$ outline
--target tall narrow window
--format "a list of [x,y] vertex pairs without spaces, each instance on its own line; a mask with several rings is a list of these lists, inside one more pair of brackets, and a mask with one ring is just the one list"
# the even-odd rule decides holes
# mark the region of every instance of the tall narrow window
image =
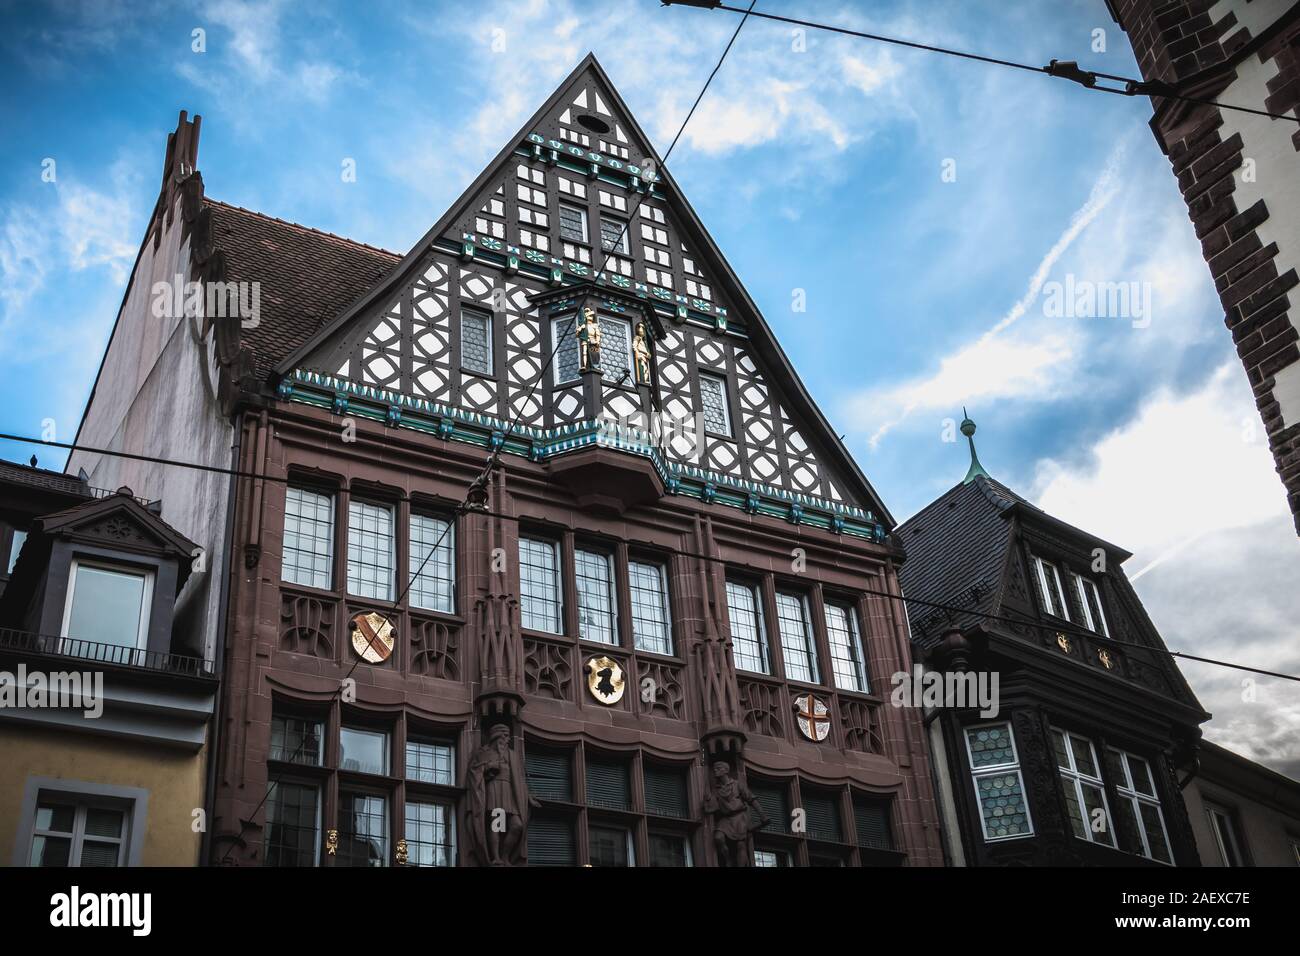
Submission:
[[554,382],[558,385],[577,380],[580,372],[580,355],[579,344],[576,333],[576,319],[571,316],[554,320],[552,324],[553,347],[555,351]]
[[602,315],[599,319],[602,334],[600,364],[603,380],[615,383],[627,383],[633,381],[634,377],[631,372],[632,363],[630,326],[627,321]]
[[628,561],[628,570],[633,638],[635,647],[640,650],[667,655],[673,654],[669,609],[664,568],[660,565],[637,561]]
[[264,841],[264,865],[284,867],[311,867],[317,865],[318,855],[319,810],[319,793],[316,787],[281,781],[273,785],[266,802],[266,835]]
[[614,600],[612,563],[608,554],[578,549],[574,553],[575,567],[575,578],[578,602],[579,634],[582,639],[609,644],[617,644],[617,626]]
[[762,673],[770,673],[767,645],[757,589],[750,585],[728,581],[726,585],[728,612],[735,664],[738,669]]
[[1172,863],[1167,835],[1161,809],[1148,762],[1140,757],[1112,748],[1107,751],[1108,764],[1118,797],[1117,814],[1128,822],[1140,841],[1139,852],[1145,857],[1165,863]]
[[409,598],[411,606],[450,613],[454,611],[454,588],[455,582],[454,559],[454,527],[447,519],[412,512],[410,520],[409,567],[410,579]]
[[363,792],[340,791],[338,815],[339,843],[336,865],[348,867],[382,867],[388,865],[388,843],[387,800],[382,796]]
[[1040,597],[1042,601],[1044,610],[1047,614],[1064,619],[1069,620],[1069,613],[1057,566],[1036,556],[1034,561]]
[[288,582],[323,589],[331,589],[334,528],[334,508],[332,496],[296,487],[289,487],[286,494],[282,568],[282,579]]
[[1089,629],[1104,636],[1109,636],[1107,624],[1101,601],[1100,591],[1095,581],[1076,573],[1072,573],[1078,599],[1083,613],[1085,626]]
[[93,564],[75,558],[72,563],[62,625],[63,653],[114,663],[131,665],[138,663],[137,655],[147,647],[153,577],[151,573],[107,565]]
[[425,867],[449,867],[455,865],[454,816],[453,807],[441,802],[408,799],[405,805],[405,836],[408,846],[408,866]]
[[624,255],[630,255],[629,249],[626,223],[620,220],[602,215],[600,218],[601,238],[602,249],[608,252],[615,252]]
[[490,314],[479,310],[466,308],[461,311],[461,365],[467,371],[488,375],[493,374],[492,325],[492,318]]
[[521,536],[519,540],[520,566],[521,621],[524,628],[557,634],[562,633],[560,587],[557,547],[553,542]]
[[967,749],[985,841],[992,842],[1029,836],[1034,832],[1024,792],[1023,780],[1011,727],[1008,722],[969,727],[965,731]]
[[1064,797],[1072,829],[1076,837],[1108,846],[1115,847],[1113,828],[1094,745],[1089,739],[1053,728],[1051,732]]
[[585,210],[562,203],[559,207],[560,232],[564,239],[583,243],[587,242],[587,223]]
[[806,598],[800,595],[778,592],[776,596],[777,618],[785,669],[785,676],[789,679],[809,683],[818,683],[819,675]]
[[348,559],[347,573],[349,593],[359,596],[388,601],[393,599],[394,557],[393,513],[390,507],[353,500],[349,505]]
[[13,571],[27,536],[27,531],[16,529],[12,532],[12,537],[6,573],[11,575]]
[[719,377],[702,373],[699,378],[703,417],[706,430],[717,434],[730,436],[731,430],[725,380]]
[[1222,864],[1229,867],[1241,867],[1247,865],[1244,840],[1240,837],[1236,814],[1225,808],[1213,805],[1206,805],[1206,811],[1219,852]]
[[851,606],[837,603],[827,603],[825,607],[828,637],[836,686],[843,690],[869,692],[869,687],[865,665],[865,658],[855,610]]

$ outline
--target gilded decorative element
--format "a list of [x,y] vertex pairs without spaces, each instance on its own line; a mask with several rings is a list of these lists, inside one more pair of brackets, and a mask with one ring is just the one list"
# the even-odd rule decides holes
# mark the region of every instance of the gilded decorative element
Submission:
[[350,621],[350,629],[352,633],[352,645],[355,652],[362,660],[372,664],[382,663],[390,657],[395,645],[394,629],[391,620],[377,611],[357,613]]
[[623,670],[616,660],[604,656],[590,658],[584,667],[587,672],[587,685],[593,697],[602,704],[610,706],[621,700],[625,690],[625,678]]

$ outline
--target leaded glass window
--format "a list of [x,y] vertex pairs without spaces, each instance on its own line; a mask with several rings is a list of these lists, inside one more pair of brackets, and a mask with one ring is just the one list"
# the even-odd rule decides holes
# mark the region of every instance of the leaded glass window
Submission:
[[353,500],[349,505],[348,559],[347,573],[349,594],[387,601],[393,600],[394,566],[394,542],[393,513],[391,507]]
[[703,416],[706,430],[717,434],[730,435],[731,431],[725,380],[716,376],[701,374],[699,379]]
[[851,606],[827,602],[825,608],[828,638],[836,687],[843,690],[867,692],[869,688],[865,665],[865,657],[857,620],[857,614]]
[[576,320],[573,316],[555,320],[552,325],[553,342],[558,342],[555,363],[555,383],[560,384],[575,380],[579,377],[580,367],[580,351],[576,333]]
[[319,795],[316,787],[287,782],[272,783],[266,806],[266,833],[263,850],[263,865],[285,867],[311,867],[317,865],[319,814]]
[[661,565],[629,560],[628,570],[633,639],[635,647],[639,650],[668,655],[673,653],[668,602],[664,569]]
[[282,563],[282,581],[324,589],[331,588],[334,527],[333,496],[290,486],[286,494]]
[[454,612],[454,586],[455,582],[454,559],[454,528],[447,519],[412,512],[410,520],[409,565],[410,580],[409,597],[411,606],[450,613]]
[[382,867],[388,865],[387,801],[384,797],[368,793],[341,791],[339,795],[338,825],[339,839],[336,865],[348,867]]
[[969,727],[965,731],[968,756],[984,837],[987,842],[1030,836],[1034,832],[1024,792],[1023,781],[1011,727],[1008,722]]
[[1115,847],[1113,829],[1095,750],[1091,741],[1078,735],[1052,728],[1051,734],[1064,796],[1072,830],[1077,838]]
[[1165,863],[1173,863],[1160,803],[1148,762],[1140,757],[1112,748],[1107,751],[1108,764],[1118,797],[1117,814],[1128,822],[1131,831],[1136,833],[1140,842],[1138,850],[1144,857]]
[[605,216],[600,216],[601,241],[602,249],[608,252],[616,252],[626,255],[630,255],[628,242],[626,224],[619,220]]
[[778,592],[776,596],[777,620],[784,660],[785,674],[788,679],[817,684],[819,678],[816,655],[806,599],[800,595]]
[[406,745],[405,773],[408,780],[450,786],[455,785],[455,751],[452,745],[438,742],[409,739]]
[[600,361],[603,380],[615,383],[632,381],[633,377],[630,371],[632,366],[630,324],[623,320],[601,315],[599,319],[602,335]]
[[425,801],[413,801],[408,799],[405,806],[405,837],[408,847],[408,866],[423,867],[449,867],[455,865],[454,814],[451,807],[444,803]]
[[587,242],[587,231],[586,212],[581,209],[561,203],[559,207],[559,218],[561,235],[564,239],[583,243]]
[[575,567],[575,579],[578,603],[579,633],[582,639],[610,644],[617,644],[616,616],[613,589],[613,577],[612,562],[607,554],[578,549],[574,553]]
[[766,674],[770,673],[766,638],[764,632],[760,602],[756,588],[749,585],[728,581],[726,585],[728,612],[735,664],[738,669]]
[[461,366],[468,371],[489,375],[493,373],[492,332],[492,320],[490,314],[473,309],[463,309],[461,313]]
[[1078,599],[1083,613],[1085,626],[1089,629],[1103,636],[1108,636],[1108,628],[1101,601],[1099,589],[1095,581],[1076,573],[1072,573]]
[[317,720],[278,715],[273,715],[269,759],[315,766],[319,766],[322,760],[323,723]]
[[519,541],[521,591],[521,615],[523,628],[558,634],[562,632],[561,617],[560,583],[556,545],[550,541],[521,537]]

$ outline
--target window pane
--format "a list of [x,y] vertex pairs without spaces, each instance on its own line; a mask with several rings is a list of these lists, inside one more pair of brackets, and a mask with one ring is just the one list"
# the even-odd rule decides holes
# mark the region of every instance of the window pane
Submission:
[[1144,802],[1140,804],[1143,827],[1151,857],[1156,860],[1167,863],[1171,862],[1171,858],[1168,845],[1165,836],[1161,812],[1158,806]]
[[27,532],[22,530],[15,529],[12,535],[10,553],[7,565],[6,573],[12,574],[22,548],[27,536]]
[[731,582],[726,582],[728,611],[735,664],[738,669],[769,674],[766,640],[763,634],[761,617],[754,588]]
[[586,216],[584,211],[561,203],[559,209],[560,230],[563,238],[573,241],[580,242],[586,242]]
[[271,733],[271,743],[269,759],[312,765],[320,765],[322,758],[321,752],[322,726],[320,721],[273,715]]
[[582,639],[610,644],[617,644],[615,616],[612,589],[612,571],[609,557],[603,554],[580,550],[575,550],[575,570],[579,616],[579,632]]
[[352,867],[377,867],[386,866],[388,861],[388,845],[386,811],[386,800],[380,796],[343,791],[339,796],[339,847],[337,853],[337,865]]
[[87,868],[110,868],[119,866],[122,846],[118,843],[110,843],[87,840],[82,845],[80,860],[80,866]]
[[333,500],[331,496],[297,488],[289,487],[286,496],[282,566],[282,579],[289,582],[328,590],[332,583],[333,523],[334,517]]
[[594,826],[589,828],[589,842],[590,862],[593,867],[625,867],[629,865],[629,842],[628,831],[622,829]]
[[102,808],[87,808],[86,813],[85,832],[87,836],[121,839],[125,822],[125,816],[122,811]]
[[[599,319],[602,334],[600,358],[602,377],[605,381],[616,383],[623,379],[624,373],[632,368],[631,351],[630,326],[627,322],[602,315]],[[630,382],[634,379],[630,374],[625,382]]]
[[1098,779],[1099,776],[1093,755],[1092,747],[1089,741],[1070,734],[1069,739],[1075,763],[1075,769],[1081,774]]
[[55,804],[38,806],[35,821],[35,830],[71,834],[74,828],[75,814],[75,807]]
[[525,771],[528,792],[536,798],[563,801],[572,801],[573,792],[570,752],[564,751],[550,751],[530,745],[526,748],[525,761]]
[[33,841],[31,854],[29,860],[29,865],[35,867],[65,867],[69,865],[71,856],[71,839],[42,836],[35,836]]
[[487,314],[476,310],[464,309],[461,313],[461,364],[465,369],[491,375],[493,369],[491,331],[491,317]]
[[665,583],[665,574],[662,566],[629,560],[628,567],[633,636],[636,649],[667,655],[673,654]]
[[601,239],[602,248],[606,251],[614,251],[628,255],[628,248],[625,224],[618,220],[603,216],[600,217]]
[[1113,833],[1113,824],[1105,810],[1105,805],[1103,793],[1100,787],[1086,783],[1081,783],[1083,791],[1086,813],[1087,825],[1094,841],[1111,846],[1115,845]]
[[685,867],[690,865],[690,861],[686,838],[678,836],[650,833],[649,838],[649,867]]
[[408,846],[408,866],[425,867],[448,867],[454,865],[453,825],[451,808],[441,803],[407,801],[405,809],[405,836]]
[[1084,839],[1088,839],[1088,827],[1079,798],[1077,783],[1072,776],[1062,776],[1062,783],[1063,791],[1072,830],[1075,836]]
[[316,865],[317,815],[317,788],[290,783],[273,784],[266,806],[267,827],[264,848],[264,864],[274,866],[310,867]]
[[1053,729],[1051,732],[1053,747],[1059,768],[1066,769],[1070,769],[1070,763],[1066,747],[1064,735],[1059,731]]
[[[141,619],[147,575],[81,565],[76,565],[72,605],[65,636],[73,639],[134,649],[141,646]],[[108,649],[95,649],[89,655],[115,661],[130,662],[131,655],[123,655]]]
[[808,618],[806,601],[800,596],[777,592],[776,601],[778,628],[781,638],[786,678],[814,684],[818,681],[818,671],[815,652],[812,646],[812,636]]
[[349,506],[348,564],[348,591],[355,595],[383,600],[393,600],[394,560],[393,515],[390,507],[353,501]]
[[408,740],[406,748],[406,779],[449,786],[454,786],[454,748],[447,744],[414,740]]
[[754,867],[770,868],[788,867],[788,859],[783,852],[758,849],[754,850]]
[[1150,796],[1156,796],[1150,774],[1149,765],[1142,758],[1131,755],[1126,755],[1134,787],[1138,793]]
[[450,613],[454,612],[454,529],[446,519],[412,513],[410,523],[410,602],[412,606]]
[[340,729],[340,769],[387,776],[389,767],[388,752],[388,734],[381,732],[344,727]]
[[558,634],[562,632],[556,547],[550,542],[520,537],[521,612],[522,624],[525,628]]
[[1013,741],[1009,724],[1001,724],[967,729],[966,732],[972,769],[977,769],[995,766],[1012,765],[1016,763]]
[[989,839],[1029,835],[1030,831],[1020,775],[1018,771],[979,776],[975,779],[985,836]]
[[699,378],[703,416],[706,430],[716,433],[726,435],[730,434],[729,418],[725,393],[725,382],[721,379],[713,376],[701,374]]
[[553,349],[558,342],[556,357],[555,380],[557,384],[575,380],[579,377],[580,367],[580,354],[579,345],[576,335],[576,317],[556,320],[552,325]]
[[865,692],[869,690],[865,672],[864,656],[855,613],[852,608],[833,604],[826,604],[827,631],[836,686],[841,689]]

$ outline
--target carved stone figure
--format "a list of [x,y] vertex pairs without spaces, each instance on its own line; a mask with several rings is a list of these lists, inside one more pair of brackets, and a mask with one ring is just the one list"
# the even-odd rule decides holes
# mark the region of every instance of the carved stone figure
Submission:
[[[719,866],[743,867],[751,866],[753,862],[750,840],[753,831],[761,828],[770,822],[756,799],[744,784],[732,777],[730,767],[725,761],[719,760],[712,763],[713,789],[705,798],[704,811],[713,821],[713,836]],[[751,808],[758,814],[758,822],[754,823],[750,812]]]
[[472,754],[467,768],[467,836],[472,860],[482,866],[508,866],[513,864],[526,828],[529,802],[524,778],[511,746],[511,731],[507,724],[497,723],[488,732],[488,740]]
[[651,384],[651,352],[648,345],[645,323],[638,323],[633,344],[633,352],[636,383],[647,385]]
[[580,349],[580,370],[585,371],[600,369],[600,350],[602,333],[598,319],[593,309],[586,307],[582,311],[577,321],[576,332]]

